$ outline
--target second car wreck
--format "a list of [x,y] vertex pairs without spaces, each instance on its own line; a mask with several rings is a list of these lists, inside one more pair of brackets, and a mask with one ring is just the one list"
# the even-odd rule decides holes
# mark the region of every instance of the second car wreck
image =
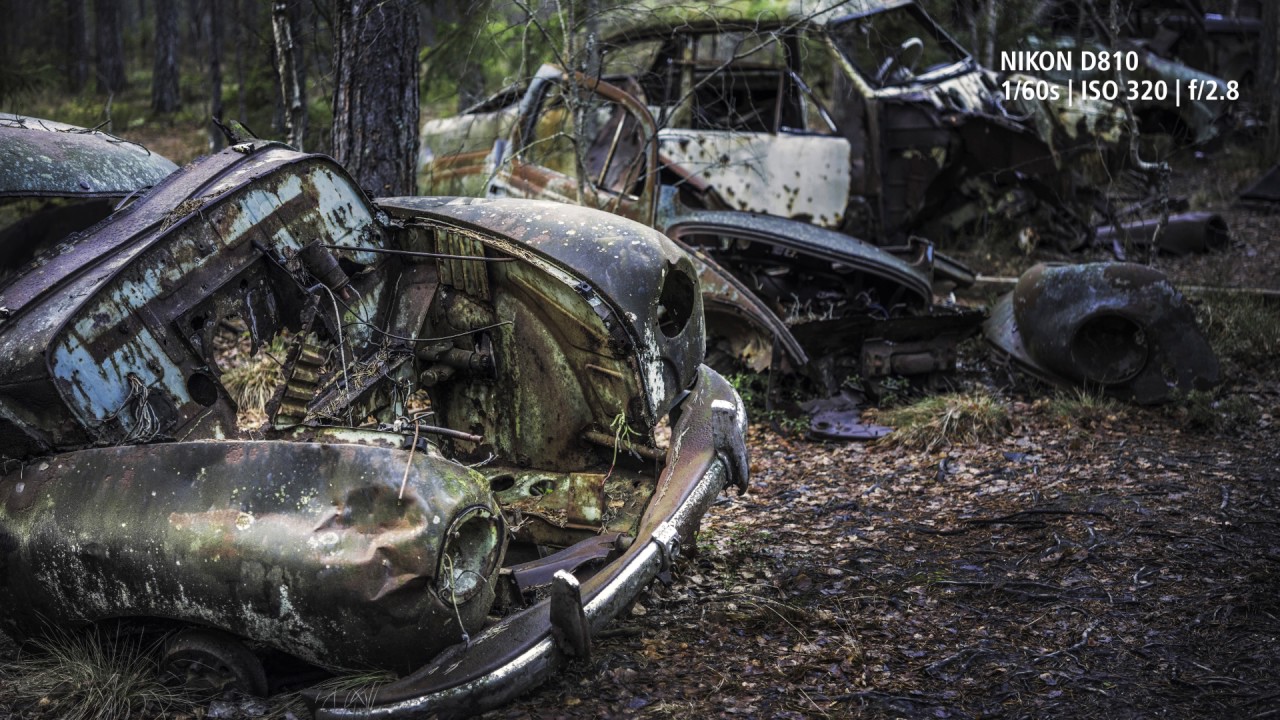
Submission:
[[[164,662],[173,670],[259,694],[271,688],[255,651],[279,651],[332,671],[379,667],[402,677],[375,689],[307,693],[318,717],[462,716],[495,706],[539,683],[566,658],[589,654],[592,636],[670,564],[725,484],[746,484],[745,414],[733,388],[703,364],[703,319],[693,263],[671,241],[644,227],[597,211],[532,201],[402,198],[370,203],[334,161],[267,142],[248,142],[195,162],[102,220],[18,268],[0,287],[0,457],[0,623],[17,638],[108,621],[173,631]],[[226,334],[242,331],[255,352],[281,340],[280,381],[261,427],[245,426],[223,382],[227,359],[218,350]],[[670,446],[658,446],[654,427],[670,422]]]
[[[890,376],[929,377],[955,368],[955,344],[976,331],[982,312],[933,303],[934,282],[964,281],[966,270],[935,254],[931,243],[915,238],[893,247],[882,247],[818,224],[768,214],[694,206],[685,189],[700,187],[698,179],[675,177],[659,152],[660,132],[651,114],[633,95],[614,85],[544,66],[526,89],[505,137],[494,141],[490,154],[463,153],[439,159],[432,174],[438,190],[477,190],[476,179],[484,178],[483,195],[541,198],[601,208],[653,225],[694,255],[707,316],[708,358],[722,367],[745,367],[758,372],[772,366],[799,371],[811,379],[822,397],[838,394],[845,379],[855,375],[871,386]],[[869,437],[860,430],[849,437]]]

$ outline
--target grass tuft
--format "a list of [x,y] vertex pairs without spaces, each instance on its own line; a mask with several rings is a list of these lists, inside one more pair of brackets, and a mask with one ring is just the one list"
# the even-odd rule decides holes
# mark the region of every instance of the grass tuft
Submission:
[[1255,401],[1245,394],[1230,394],[1220,395],[1211,391],[1194,390],[1178,398],[1167,406],[1165,411],[1167,415],[1178,421],[1187,428],[1194,431],[1209,432],[1237,431],[1256,426],[1261,418],[1261,412]]
[[1093,427],[1098,420],[1112,419],[1125,412],[1125,407],[1114,399],[1106,395],[1099,389],[1092,390],[1078,388],[1070,390],[1058,390],[1045,404],[1048,414],[1062,424],[1069,427]]
[[1198,308],[1198,319],[1211,345],[1221,360],[1235,365],[1241,370],[1262,370],[1271,372],[1275,370],[1274,358],[1280,351],[1280,309],[1259,296],[1241,294],[1209,296]]
[[195,714],[198,703],[179,688],[167,687],[159,680],[156,643],[146,644],[138,636],[112,635],[96,630],[72,633],[55,630],[51,636],[33,642],[36,651],[6,665],[4,681],[6,700],[16,709],[37,709],[42,717],[57,717],[66,720],[110,720],[143,717],[156,717],[179,713]]
[[1009,429],[1009,413],[1007,405],[1002,401],[985,393],[966,393],[931,396],[903,406],[877,412],[875,421],[895,428],[894,432],[883,438],[884,442],[931,452],[939,448],[959,444],[970,444],[997,439]]
[[311,687],[323,698],[343,698],[346,704],[358,707],[362,704],[371,706],[374,693],[378,687],[395,681],[398,677],[389,671],[377,670],[371,670],[333,677]]
[[277,336],[254,356],[248,355],[248,337],[246,332],[233,349],[224,354],[222,362],[227,365],[221,379],[224,386],[236,401],[242,415],[254,416],[261,415],[276,388],[282,380],[278,361],[283,359],[287,351],[283,338]]

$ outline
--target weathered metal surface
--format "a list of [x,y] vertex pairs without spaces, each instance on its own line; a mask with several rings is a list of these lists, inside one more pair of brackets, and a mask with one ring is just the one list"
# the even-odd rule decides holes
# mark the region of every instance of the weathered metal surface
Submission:
[[[51,434],[55,449],[163,438],[227,437],[234,433],[234,408],[211,372],[212,350],[200,331],[216,327],[228,302],[238,313],[256,317],[260,308],[287,306],[303,293],[293,282],[281,286],[253,242],[271,242],[278,252],[296,252],[311,237],[325,236],[334,244],[359,245],[378,232],[362,194],[331,164],[278,147],[265,147],[254,159],[255,176],[248,176],[239,152],[214,156],[156,188],[97,233],[80,236],[66,252],[41,257],[34,268],[0,288],[0,304],[13,312],[0,329],[0,356],[9,370],[2,384],[15,393],[56,392],[62,402],[36,410],[20,400],[7,403],[15,415],[37,412],[38,421],[29,424]],[[352,317],[368,317],[368,303],[377,304],[380,288],[372,283],[352,311]],[[361,324],[350,329],[353,341],[367,340],[372,330]],[[0,439],[0,454],[21,454]],[[378,258],[356,254],[354,258],[372,265]]]
[[1110,394],[1146,405],[1167,401],[1174,393],[1209,388],[1220,382],[1217,358],[1197,327],[1192,309],[1161,272],[1145,266],[1123,263],[1100,263],[1069,266],[1037,265],[1023,274],[1013,292],[1000,298],[983,330],[987,340],[1023,369],[1052,383],[1100,388]]
[[[721,378],[703,366],[674,426],[666,464],[633,540],[627,550],[580,586],[584,611],[593,633],[598,632],[681,553],[681,544],[690,541],[700,519],[723,486],[745,477],[745,450],[740,441],[745,429],[745,414],[733,408],[740,402],[731,387]],[[358,695],[308,694],[319,719],[421,717],[466,717],[508,702],[530,685],[542,681],[568,659],[552,638],[549,599],[544,599],[523,613],[504,619],[474,638],[466,655],[445,657],[398,681]]]
[[0,113],[0,196],[121,197],[158,182],[178,168],[175,164],[142,146],[105,133],[38,118]]
[[[503,557],[515,564],[601,533],[642,539],[667,523],[689,532],[724,481],[746,481],[745,418],[737,394],[703,365],[702,309],[694,264],[675,244],[651,230],[598,211],[528,201],[454,202],[408,198],[373,205],[332,160],[267,143],[244,143],[174,173],[143,197],[0,285],[0,457],[0,606],[13,629],[36,634],[43,619],[70,625],[114,618],[212,625],[328,667],[373,666],[401,671],[439,655],[443,667],[487,662],[488,652],[466,642],[496,616],[549,633],[547,614],[522,593],[494,592]],[[227,327],[243,328],[252,350],[285,340],[285,366],[262,429],[243,428],[225,386]],[[643,554],[608,553],[610,585],[606,611],[583,609],[596,628],[638,593],[652,573],[653,543]],[[654,448],[654,426],[678,407],[680,415],[670,451]],[[487,695],[485,703],[530,688],[541,676],[508,674],[511,684]],[[425,389],[434,418],[410,411],[411,396]],[[602,592],[593,578],[582,585],[588,604]],[[488,463],[484,477],[464,466]]]
[[1239,201],[1244,204],[1256,203],[1261,204],[1271,204],[1280,203],[1280,164],[1264,172],[1260,177],[1239,193]]
[[[803,349],[807,362],[798,366],[826,392],[834,394],[851,372],[866,380],[892,375],[926,375],[949,372],[955,368],[955,345],[976,331],[984,316],[981,311],[957,311],[933,306],[927,259],[916,265],[873,245],[833,231],[768,216],[722,211],[689,211],[676,213],[668,219],[667,234],[730,274],[756,297],[788,332],[784,349],[793,343]],[[754,315],[742,315],[743,323],[726,322],[734,318],[710,316],[721,323],[708,326],[709,340],[738,352],[737,358],[762,366],[762,352],[742,340],[780,334],[774,323],[763,323]]]
[[[566,122],[571,113],[561,95],[569,79],[562,71],[544,65],[526,91],[511,139],[496,143],[489,194],[513,194],[600,206],[633,218],[651,218],[655,226],[698,255],[702,303],[708,314],[709,357],[763,370],[777,359],[787,368],[809,372],[816,355],[791,333],[799,325],[841,322],[857,317],[879,320],[928,312],[934,258],[931,244],[912,238],[890,248],[881,248],[825,226],[841,226],[850,190],[850,141],[839,135],[725,132],[702,129],[653,129],[650,114],[633,96],[608,83],[587,84],[580,76],[573,76],[579,90],[592,91],[573,96],[588,116],[614,103],[636,116],[636,129],[650,132],[644,146],[660,146],[665,171],[675,171],[676,183],[663,186],[655,204],[647,205],[648,189],[634,196],[604,192],[591,172],[584,183],[574,180],[594,156],[579,159]],[[852,321],[853,334],[824,335],[820,385],[837,387],[845,374],[858,371],[861,340],[879,336],[872,323]],[[975,330],[980,314],[940,314],[927,330],[938,331],[930,351],[937,361],[927,369],[920,363],[899,362],[895,367],[928,373],[952,368],[954,352],[945,349]],[[920,156],[913,144],[924,136],[946,145],[951,131],[925,116],[925,134],[908,132],[904,121],[892,137],[905,176]],[[775,124],[785,121],[773,111],[747,116],[728,106],[714,108],[723,118],[753,123],[771,116]],[[692,208],[684,195],[687,188],[731,209]],[[891,211],[899,215],[910,214],[923,199],[925,186],[917,182],[911,186],[915,198]],[[701,123],[720,122],[705,115],[709,108],[688,110]],[[946,263],[948,280],[965,279],[963,270]],[[646,92],[632,78],[621,79],[636,94]],[[603,124],[622,137],[624,124]],[[836,355],[853,356],[853,364],[834,361]],[[773,214],[748,213],[741,209],[764,209]],[[926,157],[935,175],[941,165]],[[814,166],[821,157],[828,172]],[[883,374],[866,367],[868,377]]]
[[668,163],[700,176],[703,181],[714,188],[731,208],[810,222],[821,227],[840,228],[850,192],[851,149],[848,140],[839,136],[768,135],[730,131],[663,129],[657,134],[660,151]]
[[[696,17],[682,17],[679,9],[662,9],[601,41],[611,99],[622,88],[660,122],[656,137],[665,179],[707,209],[745,210],[798,219],[886,245],[901,245],[914,233],[943,244],[986,231],[988,216],[1001,213],[1020,216],[1041,238],[1071,249],[1090,236],[1095,211],[1107,203],[1102,189],[1127,169],[1146,176],[1156,168],[1136,158],[1125,110],[1117,104],[1078,96],[1045,102],[1006,98],[996,74],[980,65],[913,2],[820,2],[775,19],[747,17],[731,8],[700,8]],[[441,147],[466,144],[469,150],[451,155],[433,154],[426,171],[445,177],[489,175],[488,185],[474,184],[466,192],[542,197],[603,208],[645,222],[645,204],[564,179],[576,175],[574,133],[561,131],[573,113],[540,109],[539,83],[550,77],[544,67],[517,106],[510,88],[478,112],[424,124],[423,135]],[[490,123],[491,107],[517,108],[525,116],[510,126]],[[915,59],[884,38],[908,34]],[[490,154],[483,154],[477,132],[489,132]],[[447,179],[438,189],[457,189]]]
[[[562,273],[558,292],[577,295],[592,307],[600,328],[593,343],[604,359],[636,352],[644,381],[643,416],[635,418],[638,425],[650,424],[668,410],[676,387],[686,387],[704,355],[702,300],[697,290],[697,276],[689,257],[670,241],[655,232],[598,211],[542,201],[457,199],[398,198],[379,201],[382,207],[400,216],[410,212],[501,235],[517,242],[503,246],[507,251],[533,264],[544,258],[574,270]],[[608,382],[608,374],[597,372],[589,382]],[[544,309],[565,305],[548,296]],[[629,397],[614,410],[631,412]],[[551,286],[529,291],[546,294]],[[519,272],[504,266],[499,272]],[[581,287],[586,281],[594,290]]]
[[[1167,98],[1157,99],[1153,93],[1135,93],[1129,104],[1138,120],[1143,121],[1143,132],[1165,132],[1174,129],[1168,119],[1176,117],[1195,143],[1206,143],[1219,135],[1218,121],[1223,117],[1228,105],[1225,98],[1227,85],[1226,80],[1165,58],[1135,42],[1119,42],[1113,47],[1087,41],[1083,45],[1083,49],[1098,56],[1108,53],[1122,52],[1135,61],[1137,69],[1118,74],[1092,67],[1087,71],[1083,70],[1077,50],[1080,46],[1072,36],[1060,36],[1047,40],[1032,37],[1026,42],[1031,50],[1071,53],[1075,60],[1070,69],[1053,66],[1039,75],[1064,85],[1069,81],[1105,81],[1119,78],[1124,82],[1135,82],[1141,88],[1143,83],[1163,84],[1173,96],[1175,85],[1184,88],[1174,101]],[[1212,98],[1192,97],[1185,89],[1193,80],[1203,87],[1222,88],[1221,93]]]
[[[198,442],[83,450],[39,461],[0,477],[0,601],[6,608],[6,629],[19,633],[50,623],[63,627],[125,616],[197,621],[260,641],[321,666],[391,668],[405,673],[481,626],[493,600],[493,588],[506,538],[501,514],[483,477],[432,452],[415,453],[411,461],[407,450],[330,442]],[[406,492],[397,493],[409,462]],[[405,438],[389,435],[398,447]]]
[[1159,217],[1127,223],[1119,227],[1109,226],[1099,227],[1095,234],[1095,240],[1101,244],[1114,244],[1118,247],[1128,244],[1146,247],[1154,245],[1158,251],[1179,256],[1194,253],[1203,253],[1225,249],[1230,241],[1230,232],[1226,222],[1219,214],[1207,212],[1193,212],[1168,216],[1162,224]]

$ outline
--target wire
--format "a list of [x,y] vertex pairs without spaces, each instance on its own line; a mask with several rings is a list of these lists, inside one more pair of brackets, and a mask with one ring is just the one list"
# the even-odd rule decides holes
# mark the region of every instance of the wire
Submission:
[[323,247],[331,249],[345,250],[355,252],[367,252],[418,257],[457,260],[467,260],[487,262],[512,262],[516,258],[506,257],[491,258],[484,256],[462,255],[401,250],[397,249],[339,245],[331,244],[324,244]]

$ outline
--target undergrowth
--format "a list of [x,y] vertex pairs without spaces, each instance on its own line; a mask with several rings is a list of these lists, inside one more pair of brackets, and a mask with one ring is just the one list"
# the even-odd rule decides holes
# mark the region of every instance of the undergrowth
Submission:
[[928,452],[958,444],[970,444],[998,439],[1009,429],[1009,409],[1005,402],[989,394],[977,392],[930,396],[907,405],[875,412],[875,421],[893,427],[894,431],[880,441]]
[[72,633],[55,630],[50,636],[33,642],[35,651],[6,665],[1,680],[6,704],[19,711],[38,710],[39,716],[72,720],[108,720],[196,713],[198,703],[179,688],[166,686],[159,679],[156,645],[130,635],[112,635],[99,630]]
[[1069,427],[1091,428],[1100,420],[1111,419],[1124,414],[1126,409],[1122,403],[1106,395],[1100,389],[1089,389],[1077,388],[1070,390],[1059,390],[1043,404],[1049,415],[1063,425]]
[[1224,377],[1243,371],[1252,371],[1268,374],[1276,374],[1275,356],[1280,352],[1280,308],[1260,296],[1243,294],[1224,294],[1206,297],[1197,309],[1197,318],[1215,352],[1225,365]]

